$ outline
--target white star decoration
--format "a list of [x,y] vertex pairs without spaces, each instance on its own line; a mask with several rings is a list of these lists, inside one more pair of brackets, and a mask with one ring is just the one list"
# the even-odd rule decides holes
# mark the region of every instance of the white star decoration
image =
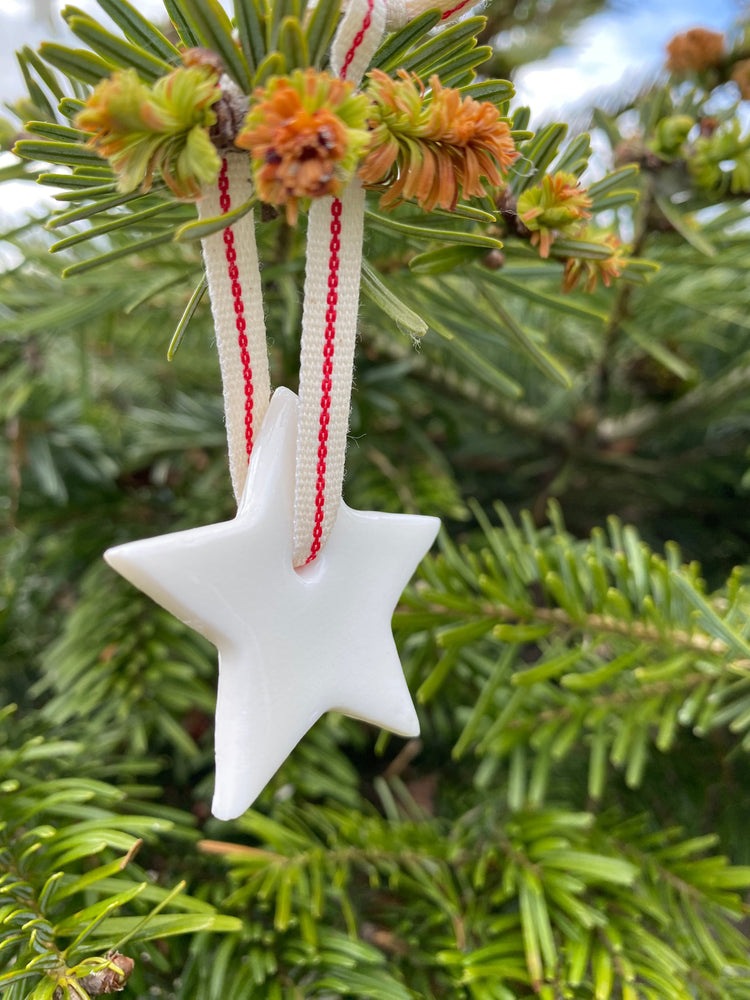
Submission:
[[391,632],[390,620],[400,594],[437,533],[439,520],[431,517],[356,511],[341,502],[334,528],[324,549],[313,563],[297,571],[292,565],[297,397],[287,389],[276,390],[256,444],[236,517],[231,521],[121,545],[106,552],[104,557],[120,574],[216,645],[220,654],[216,717],[216,782],[212,810],[219,819],[233,819],[245,811],[303,735],[325,711],[335,710],[408,737],[420,731]]

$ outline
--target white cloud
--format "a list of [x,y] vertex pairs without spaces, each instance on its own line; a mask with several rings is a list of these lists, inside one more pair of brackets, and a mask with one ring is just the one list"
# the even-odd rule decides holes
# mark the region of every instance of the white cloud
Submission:
[[676,33],[697,25],[725,31],[744,6],[736,0],[715,0],[709,5],[703,0],[656,0],[648,5],[631,0],[615,5],[613,10],[605,11],[584,22],[572,35],[570,44],[556,51],[546,60],[523,67],[517,74],[515,81],[519,102],[530,105],[537,120],[575,103],[592,91],[612,87],[620,81],[638,83],[651,72],[656,73],[663,63],[666,42]]

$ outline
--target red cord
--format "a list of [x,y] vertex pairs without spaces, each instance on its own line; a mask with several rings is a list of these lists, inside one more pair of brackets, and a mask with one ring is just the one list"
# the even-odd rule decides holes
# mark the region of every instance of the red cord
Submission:
[[450,17],[459,11],[464,7],[475,1],[473,0],[463,0],[452,8],[442,13],[441,20],[444,20]]
[[374,7],[375,0],[368,0],[368,10],[364,18],[361,29],[356,34],[349,49],[346,54],[339,74],[341,79],[345,79],[349,68],[355,56],[357,50],[362,44],[366,34],[372,23],[371,17]]
[[326,320],[324,339],[317,458],[318,456],[313,535],[310,552],[306,560],[306,564],[314,560],[320,551],[325,515],[325,496],[330,415],[333,365],[335,345],[340,258],[339,259],[342,204],[336,197],[332,202],[331,211],[328,276],[328,286]]
[[[246,324],[242,291],[237,264],[237,252],[234,245],[234,233],[229,225],[223,232],[228,277],[231,283],[238,345],[242,367],[245,399],[245,426],[246,452],[249,459],[253,446],[253,408],[254,402],[253,375],[246,331]],[[221,211],[225,215],[231,208],[231,198],[229,192],[228,163],[224,157],[218,181]]]
[[[325,518],[327,463],[332,384],[333,362],[335,347],[341,240],[341,227],[342,202],[334,197],[331,207],[330,238],[329,249],[327,307],[325,321],[318,440],[314,521],[310,551],[305,564],[312,562],[320,552]],[[344,58],[339,75],[341,79],[345,79],[348,71],[371,26],[375,0],[368,0],[368,8],[360,29],[356,34]]]
[[[335,346],[340,257],[339,259],[342,204],[338,198],[334,198],[331,208],[327,306],[324,339],[317,458],[315,508],[311,547],[305,564],[312,562],[320,552],[325,516],[327,464],[333,366]],[[339,76],[345,79],[350,66],[372,23],[372,12],[374,8],[374,0],[368,0],[368,9],[362,24],[344,58]]]

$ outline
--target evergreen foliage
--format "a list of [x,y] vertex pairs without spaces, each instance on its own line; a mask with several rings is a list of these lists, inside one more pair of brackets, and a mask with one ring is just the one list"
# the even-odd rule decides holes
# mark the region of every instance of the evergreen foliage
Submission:
[[[475,42],[486,22],[473,16],[433,33],[435,14],[387,38],[375,62],[391,74],[402,64],[505,107],[521,153],[503,195],[450,213],[369,207],[360,338],[346,493],[353,507],[438,513],[446,529],[401,602],[393,624],[424,732],[407,744],[330,714],[304,739],[250,812],[230,825],[210,819],[214,652],[202,639],[115,577],[99,560],[109,544],[232,517],[218,372],[201,275],[194,207],[173,200],[160,180],[149,193],[117,194],[114,175],[67,124],[91,87],[114,67],[134,65],[146,82],[173,66],[179,39],[218,51],[243,89],[286,67],[323,64],[340,6],[325,0],[301,23],[297,4],[236,0],[237,47],[223,6],[213,0],[164,0],[175,32],[149,25],[125,0],[99,0],[118,34],[71,6],[64,15],[86,50],[56,44],[19,54],[29,91],[16,128],[34,119],[5,173],[63,187],[47,228],[65,232],[51,245],[37,220],[7,233],[0,283],[0,481],[5,529],[0,539],[0,992],[10,1000],[80,1000],[125,988],[125,996],[248,1000],[462,998],[473,1000],[737,1000],[750,997],[747,927],[750,865],[746,826],[750,800],[750,648],[747,505],[750,338],[747,310],[749,170],[737,86],[743,39],[715,65],[667,81],[622,114],[596,113],[596,124],[612,148],[612,169],[589,182],[590,141],[555,122],[532,134],[508,84],[474,77],[488,50]],[[276,217],[258,225],[274,382],[295,386],[305,232]],[[591,218],[553,226],[546,257],[515,209],[522,194],[563,174],[584,179]]]

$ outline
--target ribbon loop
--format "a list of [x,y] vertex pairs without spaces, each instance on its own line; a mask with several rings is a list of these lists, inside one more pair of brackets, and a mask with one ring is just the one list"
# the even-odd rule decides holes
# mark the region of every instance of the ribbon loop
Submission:
[[[339,196],[313,199],[309,214],[301,346],[294,531],[294,565],[301,566],[314,560],[328,540],[340,505],[349,415],[359,297],[365,193],[355,177]],[[270,399],[270,381],[253,213],[203,241],[224,390],[230,469],[235,496],[241,497],[253,444]],[[358,85],[387,29],[398,28],[430,7],[441,9],[445,20],[471,4],[465,0],[350,0],[332,44],[330,58],[333,71],[341,78]],[[251,195],[247,157],[229,154],[224,159],[218,187],[207,192],[198,208],[202,219],[223,213]]]
[[[294,562],[297,567],[313,561],[324,546],[332,530],[341,501],[351,393],[359,297],[365,198],[361,184],[355,177],[339,197],[315,199],[309,214],[301,351],[294,532]],[[331,67],[339,77],[357,84],[368,67],[385,31],[386,0],[351,0],[331,46]]]

